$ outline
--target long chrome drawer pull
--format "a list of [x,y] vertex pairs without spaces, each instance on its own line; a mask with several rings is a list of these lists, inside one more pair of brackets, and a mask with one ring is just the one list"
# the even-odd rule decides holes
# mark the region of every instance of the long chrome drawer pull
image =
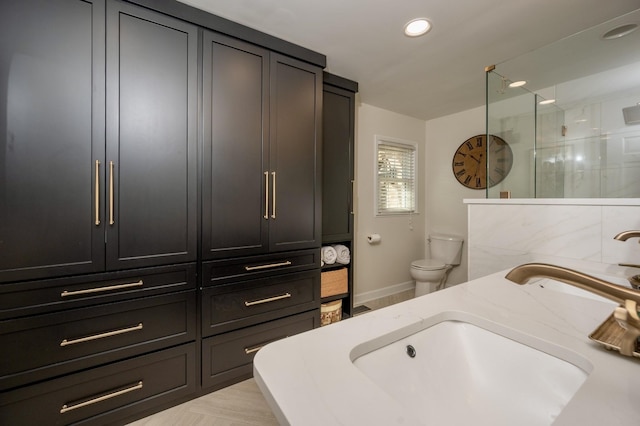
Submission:
[[[282,338],[277,338],[272,340],[262,343],[257,346],[246,348],[244,348],[245,354],[248,355],[252,353],[256,352],[268,344],[277,341],[281,339]],[[286,336],[284,337],[288,337],[290,336]]]
[[292,262],[290,261],[287,261],[283,262],[271,264],[270,264],[254,266],[245,266],[245,270],[248,271],[252,271],[257,270],[266,269],[283,266],[288,266],[292,264]]
[[272,176],[273,183],[272,190],[272,211],[271,218],[275,219],[276,217],[276,172],[271,172]]
[[143,280],[140,280],[134,283],[123,284],[101,287],[87,289],[74,291],[66,291],[66,290],[61,293],[61,297],[66,297],[87,294],[109,291],[122,289],[134,287],[143,286]]
[[109,199],[110,203],[109,208],[109,216],[110,214],[109,224],[112,225],[115,223],[114,218],[114,165],[113,161],[110,161],[109,166],[110,166],[109,191]]
[[269,217],[269,191],[268,193],[269,185],[269,172],[265,170],[264,174],[265,178],[265,210],[264,219],[268,219]]
[[253,301],[245,301],[244,303],[247,307],[260,304],[267,303],[275,301],[284,299],[292,297],[290,293],[286,293],[281,295]]
[[100,161],[96,159],[95,164],[95,225],[100,225],[99,209],[100,205],[99,198],[100,200],[100,190],[99,175],[99,171]]
[[60,414],[90,405],[113,398],[133,391],[138,390],[143,388],[143,381],[139,381],[137,384],[129,386],[129,387],[98,397],[76,404],[68,405],[64,404],[60,410]]
[[64,339],[60,344],[61,347],[67,346],[71,345],[99,339],[113,336],[127,333],[143,329],[143,323],[139,323],[138,325],[122,329],[107,332],[99,334],[71,340]]

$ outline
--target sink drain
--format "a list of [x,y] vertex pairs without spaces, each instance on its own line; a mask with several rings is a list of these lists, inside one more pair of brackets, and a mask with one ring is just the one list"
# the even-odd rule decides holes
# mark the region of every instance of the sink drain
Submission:
[[406,352],[409,357],[413,358],[416,356],[416,352],[415,348],[411,345],[407,345],[406,348]]

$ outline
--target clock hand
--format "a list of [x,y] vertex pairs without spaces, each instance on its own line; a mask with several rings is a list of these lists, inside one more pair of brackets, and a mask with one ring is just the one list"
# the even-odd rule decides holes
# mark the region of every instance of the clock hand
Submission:
[[478,163],[480,163],[480,159],[475,158],[473,155],[470,155],[470,157],[476,161]]

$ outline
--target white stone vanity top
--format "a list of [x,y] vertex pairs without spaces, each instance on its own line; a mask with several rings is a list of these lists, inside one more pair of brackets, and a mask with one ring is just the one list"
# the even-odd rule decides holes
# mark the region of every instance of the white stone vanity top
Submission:
[[575,205],[598,206],[636,206],[640,205],[640,198],[604,198],[602,199],[596,198],[511,198],[507,199],[493,198],[478,198],[474,199],[463,199],[464,204],[482,204],[505,205]]
[[[254,361],[254,377],[281,424],[304,425],[420,425],[420,420],[413,418],[392,398],[373,384],[351,361],[381,344],[371,342],[381,338],[393,342],[395,333],[408,327],[421,331],[423,320],[443,312],[464,312],[487,319],[554,346],[564,348],[568,358],[584,359],[593,367],[587,379],[557,418],[554,425],[640,425],[640,359],[624,357],[590,340],[587,336],[602,323],[614,309],[615,303],[560,292],[533,284],[521,286],[504,279],[505,271],[449,288],[445,290],[362,315],[269,344],[258,352]],[[478,419],[476,425],[483,425],[482,419]]]

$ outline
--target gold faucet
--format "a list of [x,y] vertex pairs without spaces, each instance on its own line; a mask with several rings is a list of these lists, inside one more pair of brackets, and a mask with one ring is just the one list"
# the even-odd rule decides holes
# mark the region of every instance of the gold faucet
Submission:
[[640,318],[638,314],[638,307],[640,303],[640,292],[626,288],[574,270],[554,265],[539,263],[529,263],[514,268],[504,277],[511,281],[520,284],[525,284],[531,279],[536,277],[553,279],[591,292],[619,303],[620,307],[615,308],[614,317],[618,324],[624,329],[619,350],[621,354],[634,357],[634,351],[638,351],[640,332]]
[[625,231],[618,233],[615,237],[614,235],[614,239],[622,241],[626,241],[630,238],[640,238],[640,230],[628,230],[630,231]]
[[[621,232],[614,237],[614,239],[622,241],[626,241],[630,238],[640,238],[640,230],[630,230]],[[629,282],[634,289],[639,290],[640,288],[640,275],[635,275],[628,278]],[[624,263],[619,263],[619,266],[640,268],[640,265],[636,264]]]

